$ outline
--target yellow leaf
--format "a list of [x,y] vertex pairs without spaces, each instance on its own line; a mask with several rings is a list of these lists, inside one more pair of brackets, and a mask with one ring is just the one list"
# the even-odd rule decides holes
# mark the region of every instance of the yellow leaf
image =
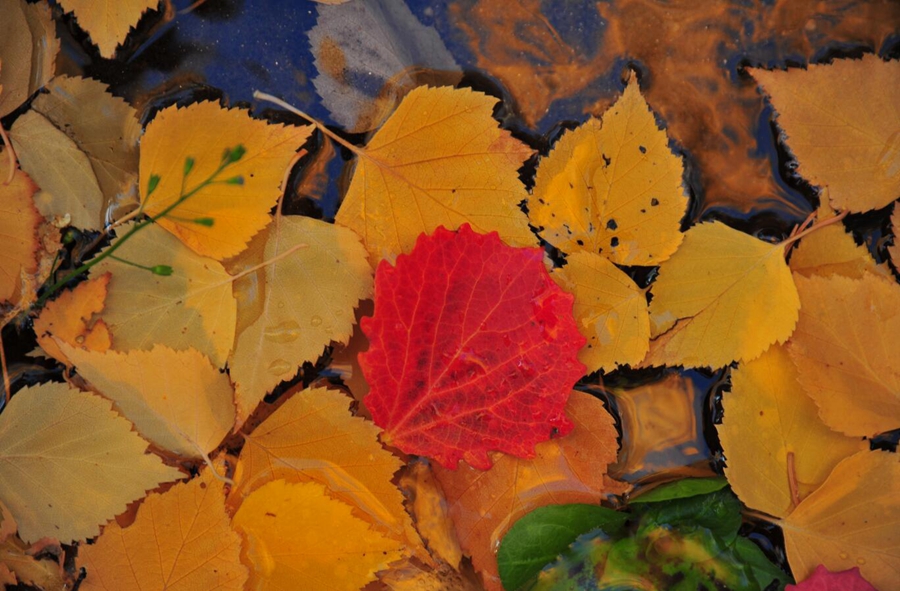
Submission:
[[[801,239],[798,245],[791,254],[789,266],[792,271],[806,277],[814,275],[829,276],[836,274],[856,279],[860,278],[867,272],[873,272],[886,277],[890,276],[890,271],[885,265],[876,263],[865,247],[856,244],[852,236],[839,224],[833,224],[821,228]],[[820,208],[820,222],[835,214],[829,208]]]
[[147,443],[132,431],[131,423],[113,412],[109,402],[93,394],[71,390],[66,385],[53,383],[21,390],[14,396],[0,418],[0,498],[14,516],[22,539],[29,542],[44,537],[53,537],[65,542],[93,537],[99,533],[99,525],[125,510],[127,503],[144,496],[147,490],[183,476],[177,469],[163,465],[159,458],[145,453]]
[[[67,589],[65,573],[61,564],[51,557],[36,559],[30,551],[30,547],[15,536],[11,536],[0,543],[0,583],[31,585],[43,590]],[[4,587],[8,589],[13,587]]]
[[110,274],[104,274],[78,284],[74,289],[63,292],[54,300],[48,303],[34,322],[34,329],[38,343],[46,354],[68,365],[69,361],[56,343],[55,338],[73,347],[82,347],[89,350],[103,352],[111,347],[111,337],[105,322],[94,317],[103,310]]
[[208,358],[195,350],[176,351],[157,344],[151,351],[107,352],[94,352],[61,344],[60,348],[76,367],[78,373],[103,395],[113,401],[124,416],[134,422],[137,429],[143,436],[160,447],[185,457],[199,458],[216,448],[233,427],[235,415],[232,387],[228,377],[211,364]]
[[252,568],[248,589],[259,591],[295,591],[299,589],[336,590],[359,590],[375,578],[375,573],[404,555],[399,542],[384,537],[365,522],[352,515],[350,506],[328,497],[324,486],[312,482],[293,484],[277,480],[265,485],[246,499],[234,516],[233,526],[245,536],[245,556]]
[[566,412],[576,426],[568,436],[537,444],[535,458],[528,460],[497,453],[492,457],[494,464],[489,471],[481,471],[462,464],[458,470],[448,470],[435,465],[435,474],[443,489],[462,549],[470,556],[476,569],[481,571],[486,588],[492,591],[502,590],[497,569],[496,552],[500,540],[512,524],[528,512],[545,505],[572,503],[596,503],[610,487],[606,477],[607,465],[615,461],[618,447],[614,422],[600,400],[586,393],[572,391]]
[[517,172],[532,151],[499,127],[491,114],[498,100],[468,89],[418,87],[411,91],[364,149],[355,149],[359,159],[352,180],[335,222],[352,229],[361,236],[373,263],[410,251],[420,233],[431,233],[440,226],[453,230],[468,222],[476,232],[498,231],[503,241],[515,246],[535,246],[536,240],[519,205],[527,196]]
[[0,69],[0,117],[5,117],[23,103],[53,77],[55,68],[55,61],[60,45],[48,2],[28,3],[23,0],[0,0],[0,14],[4,15],[0,23],[0,59],[3,63]]
[[[747,506],[776,517],[786,517],[794,507],[789,480],[789,471],[793,469],[796,479],[798,500],[802,500],[822,484],[838,462],[856,452],[868,449],[868,442],[847,437],[826,427],[819,418],[815,404],[802,390],[797,380],[797,371],[785,349],[775,345],[756,360],[743,364],[732,373],[732,392],[723,395],[724,420],[717,429],[727,462],[725,473],[734,491]],[[789,463],[788,454],[794,458]]]
[[0,153],[0,239],[2,239],[2,254],[0,254],[0,303],[9,300],[16,304],[22,283],[22,273],[32,273],[37,270],[36,253],[39,247],[37,230],[42,220],[32,201],[32,197],[37,188],[30,178],[20,170],[16,170],[11,183],[4,184],[9,174],[9,161],[6,153],[4,149]]
[[573,314],[581,332],[588,340],[587,344],[579,353],[579,359],[587,368],[588,374],[598,370],[610,371],[621,365],[629,364],[636,365],[644,358],[649,347],[650,329],[648,308],[645,294],[630,277],[601,255],[579,250],[568,256],[566,265],[553,271],[552,277],[565,290],[575,296]]
[[411,510],[415,518],[416,529],[426,543],[431,554],[454,569],[459,569],[462,558],[462,554],[453,524],[449,516],[443,493],[427,463],[423,462],[414,462],[409,465],[400,478],[399,485],[411,502]]
[[817,565],[821,564],[831,571],[841,571],[858,567],[863,577],[877,589],[895,589],[900,570],[900,494],[900,460],[896,454],[877,451],[863,451],[841,461],[822,486],[801,503],[795,511],[778,523],[782,528],[791,569],[797,580],[803,580],[812,574]]
[[98,46],[101,56],[105,58],[113,58],[117,47],[123,43],[130,31],[138,22],[141,17],[147,10],[154,9],[158,6],[160,0],[61,0],[60,4],[66,12],[74,13],[80,27],[90,35],[92,41]]
[[[287,257],[268,264],[264,271],[264,284],[260,283],[262,309],[252,323],[238,335],[229,366],[237,391],[238,425],[242,424],[266,394],[282,381],[290,379],[304,362],[316,360],[330,342],[347,343],[352,333],[355,319],[353,311],[360,300],[370,296],[372,289],[372,271],[367,259],[367,254],[355,233],[345,228],[306,217],[290,216],[279,218],[270,230],[264,254],[265,260],[271,260],[299,245],[307,245]],[[238,281],[257,282],[257,277],[248,277]]]
[[797,328],[789,344],[789,351],[799,371],[800,384],[818,405],[821,418],[830,427],[849,435],[870,436],[900,427],[900,349],[896,345],[896,335],[900,333],[900,287],[894,281],[866,274],[856,281],[842,276],[796,278],[802,304]]
[[[177,350],[195,348],[212,359],[219,368],[224,365],[233,344],[236,318],[236,303],[233,296],[231,278],[219,262],[194,254],[176,238],[154,224],[139,231],[116,252],[116,257],[146,266],[169,265],[173,270],[172,276],[159,276],[121,261],[107,258],[91,269],[91,277],[111,273],[103,318],[115,337],[114,345],[118,350],[147,349],[158,343]],[[123,236],[132,226],[126,225],[119,228],[118,235]]]
[[830,64],[811,65],[806,68],[781,71],[749,70],[768,95],[778,115],[777,123],[783,131],[787,145],[799,163],[797,172],[812,184],[829,189],[831,204],[837,209],[859,212],[882,208],[897,198],[900,184],[900,111],[896,107],[896,98],[900,90],[900,60],[884,61],[872,53],[857,59],[836,60]]
[[[281,182],[297,150],[309,137],[313,126],[298,127],[273,124],[251,118],[247,112],[237,109],[225,109],[213,102],[203,102],[180,108],[174,106],[161,111],[148,126],[141,141],[140,160],[140,186],[144,210],[150,217],[159,214],[178,200],[181,193],[186,158],[194,158],[194,164],[184,184],[188,192],[211,175],[221,164],[223,151],[242,145],[247,150],[240,160],[224,169],[218,180],[242,177],[241,184],[219,183],[203,188],[172,211],[172,216],[159,220],[159,224],[176,235],[196,253],[220,260],[236,255],[246,248],[248,241],[271,221],[270,211],[282,193]],[[147,195],[150,175],[159,175],[159,183],[152,195]],[[212,218],[213,226],[194,223],[197,218]]]
[[620,265],[654,265],[668,258],[681,244],[680,222],[687,209],[687,199],[682,184],[683,165],[680,158],[669,149],[666,133],[658,128],[654,116],[641,94],[636,81],[631,81],[618,101],[604,114],[602,122],[592,118],[576,130],[564,134],[538,168],[533,194],[529,199],[529,214],[532,224],[542,229],[541,236],[564,252],[573,253],[582,250],[600,254]]
[[722,367],[735,360],[748,361],[758,357],[773,343],[782,343],[791,335],[797,320],[799,301],[796,288],[784,258],[784,245],[763,242],[720,223],[701,223],[686,232],[684,243],[675,255],[660,267],[659,276],[650,289],[653,296],[650,305],[652,347],[643,365],[670,365]]
[[93,545],[79,547],[78,568],[86,568],[87,575],[80,585],[81,591],[175,591],[204,590],[241,591],[248,576],[248,571],[240,562],[241,538],[231,527],[230,519],[225,510],[223,484],[207,468],[197,477],[187,482],[177,484],[162,494],[153,493],[143,501],[132,524],[124,529],[114,522],[106,526],[102,534]]

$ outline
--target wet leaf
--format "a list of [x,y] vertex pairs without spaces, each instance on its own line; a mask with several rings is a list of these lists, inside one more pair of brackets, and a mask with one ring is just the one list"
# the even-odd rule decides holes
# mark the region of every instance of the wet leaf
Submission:
[[[370,296],[372,289],[372,271],[367,259],[367,254],[355,233],[345,228],[306,217],[287,216],[279,218],[270,230],[264,253],[264,259],[274,261],[266,266],[260,287],[262,308],[257,317],[238,335],[229,365],[231,376],[236,385],[238,412],[238,425],[242,424],[260,401],[280,382],[291,378],[305,361],[315,361],[330,342],[346,343],[352,334],[354,323],[354,310],[360,300]],[[279,255],[299,245],[307,246],[280,260],[275,260]],[[248,312],[239,308],[238,314],[242,316]],[[241,281],[258,281],[254,276]]]
[[797,585],[788,585],[785,591],[878,591],[861,576],[858,567],[839,572],[831,572],[823,566],[818,565],[812,575]]
[[94,0],[61,0],[60,4],[66,12],[72,12],[81,28],[90,35],[91,40],[98,46],[100,54],[103,58],[111,58],[115,56],[116,48],[124,42],[131,29],[136,26],[141,17],[147,10],[156,9],[160,0],[102,0],[98,2]]
[[265,485],[248,497],[234,516],[233,525],[245,537],[244,558],[252,568],[248,587],[259,591],[290,590],[303,588],[330,589],[358,589],[375,579],[375,573],[404,555],[398,542],[388,539],[351,514],[351,507],[326,495],[327,489],[314,482],[292,484],[277,480]]
[[[821,228],[803,238],[792,252],[789,263],[791,271],[807,277],[814,275],[828,277],[835,274],[856,279],[860,278],[867,272],[872,272],[886,277],[890,276],[890,270],[883,264],[877,264],[864,246],[858,245],[841,224],[833,224]],[[835,214],[828,205],[819,209],[819,223]]]
[[110,275],[104,274],[78,284],[75,288],[61,293],[57,298],[46,305],[34,322],[34,329],[38,343],[46,354],[68,365],[69,361],[57,344],[56,339],[73,347],[79,347],[92,351],[104,352],[110,348],[112,338],[106,325],[98,316],[104,307]]
[[364,402],[377,425],[383,429],[382,440],[410,454],[424,455],[453,470],[461,458],[477,469],[488,469],[492,464],[487,452],[496,450],[525,458],[534,457],[534,444],[568,433],[572,427],[563,410],[572,386],[585,372],[575,355],[584,343],[571,316],[572,296],[563,292],[551,279],[543,264],[543,251],[504,245],[496,234],[479,235],[466,225],[456,233],[440,228],[431,236],[422,236],[411,254],[397,258],[396,267],[383,260],[376,271],[374,316],[362,320],[362,328],[371,345],[359,360],[371,389]]
[[[236,255],[245,249],[249,240],[271,222],[269,212],[276,203],[282,191],[281,182],[297,150],[309,137],[313,126],[295,127],[269,123],[249,117],[248,113],[239,109],[225,109],[213,102],[200,102],[181,108],[173,106],[160,112],[148,126],[141,141],[140,162],[140,189],[145,212],[151,216],[157,215],[177,200],[181,193],[186,157],[194,158],[194,164],[184,186],[190,190],[211,175],[221,164],[223,151],[243,146],[246,151],[240,160],[224,169],[218,180],[241,177],[242,183],[218,183],[204,188],[173,210],[172,215],[157,222],[177,236],[196,253],[219,260]],[[148,182],[151,175],[159,175],[160,181],[153,194],[148,197]],[[193,220],[212,217],[213,226],[198,224]]]
[[16,171],[10,184],[4,184],[9,175],[9,162],[5,150],[0,152],[0,236],[3,242],[2,256],[0,256],[0,303],[6,301],[17,302],[22,288],[22,274],[34,273],[38,267],[36,257],[39,246],[38,228],[42,220],[31,199],[37,189],[33,181],[21,170]]
[[777,123],[783,131],[783,139],[798,161],[797,173],[814,185],[828,188],[831,204],[837,209],[859,212],[882,208],[900,196],[900,113],[896,108],[894,97],[900,92],[900,60],[886,61],[870,53],[857,60],[848,59],[784,71],[749,70],[750,74],[760,83],[778,114]]
[[579,359],[587,368],[588,374],[598,370],[610,371],[621,365],[637,365],[645,356],[649,348],[650,325],[648,307],[645,292],[637,286],[631,278],[601,255],[578,250],[569,255],[565,266],[554,270],[551,275],[560,286],[575,297],[573,313],[581,333],[587,340],[587,345],[579,351]]
[[227,376],[219,371],[204,355],[193,349],[175,351],[163,345],[155,345],[150,351],[106,352],[88,351],[62,344],[61,349],[77,370],[99,393],[112,400],[125,417],[133,421],[140,434],[162,448],[188,458],[202,458],[218,446],[234,425],[235,411],[231,384]]
[[643,365],[682,365],[686,367],[722,367],[734,361],[749,361],[759,356],[772,344],[785,342],[794,329],[800,304],[795,285],[784,259],[784,246],[764,242],[717,222],[700,224],[687,231],[683,245],[673,257],[661,265],[658,278],[651,286],[652,299],[650,304],[652,347]]
[[477,232],[497,231],[506,243],[516,246],[535,246],[536,240],[519,205],[527,196],[517,172],[532,150],[499,127],[491,114],[498,101],[481,93],[466,89],[420,87],[409,93],[364,149],[357,149],[358,163],[335,222],[353,229],[361,236],[373,263],[411,251],[420,233],[431,233],[441,226],[452,230],[469,223]]
[[416,529],[426,544],[431,555],[457,570],[461,567],[462,553],[442,490],[427,462],[420,461],[409,464],[401,476],[399,485],[407,499],[416,525]]
[[46,2],[28,3],[23,0],[0,0],[0,13],[4,17],[0,25],[0,61],[3,65],[0,69],[0,117],[4,117],[16,109],[53,77],[56,57],[59,51],[60,44],[55,32],[55,24],[52,20],[50,7]]
[[92,394],[71,390],[63,384],[46,384],[21,390],[14,396],[0,418],[0,498],[14,516],[22,539],[30,542],[46,536],[65,542],[93,537],[99,533],[100,525],[125,509],[127,503],[144,496],[147,490],[182,476],[178,470],[166,466],[156,457],[145,453],[147,443],[131,430],[131,423],[113,412],[109,402]]
[[709,494],[723,489],[730,483],[722,477],[709,477],[707,478],[686,478],[654,488],[648,492],[629,500],[630,505],[662,502]]
[[863,577],[878,589],[890,589],[895,586],[897,573],[900,569],[900,498],[896,493],[900,484],[900,462],[895,454],[876,451],[863,451],[843,460],[837,465],[823,485],[815,491],[790,514],[779,522],[784,534],[788,558],[793,572],[798,580],[807,579],[820,563],[830,570],[837,571],[858,567]]
[[680,222],[687,209],[687,199],[682,184],[683,165],[680,158],[669,149],[666,133],[658,128],[654,116],[640,92],[637,82],[632,79],[616,103],[604,114],[602,122],[592,118],[576,130],[564,134],[538,168],[533,194],[528,200],[531,223],[541,229],[541,236],[566,253],[582,251],[600,254],[620,265],[655,265],[671,256],[682,241]]
[[892,280],[866,274],[859,281],[840,276],[796,278],[802,305],[796,330],[789,344],[789,351],[798,369],[799,381],[804,390],[818,405],[820,418],[830,427],[848,435],[869,436],[900,427],[900,351],[894,341],[900,327],[900,287]]

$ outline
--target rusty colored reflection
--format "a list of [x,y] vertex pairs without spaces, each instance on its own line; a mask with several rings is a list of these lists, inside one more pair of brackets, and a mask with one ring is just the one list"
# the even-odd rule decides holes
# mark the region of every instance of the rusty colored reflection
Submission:
[[[736,2],[683,0],[620,0],[596,3],[595,9],[607,24],[596,31],[597,46],[578,47],[552,25],[552,16],[567,9],[567,0],[462,0],[453,5],[453,24],[465,32],[479,66],[501,80],[515,98],[525,122],[534,127],[554,101],[565,98],[579,102],[587,113],[600,114],[611,102],[610,82],[620,78],[625,63],[635,64],[643,73],[642,88],[651,106],[666,120],[670,135],[689,151],[700,174],[704,208],[727,207],[746,213],[772,208],[796,217],[804,216],[810,206],[777,185],[766,145],[760,152],[756,136],[763,102],[752,80],[737,73],[741,65],[763,66],[813,58],[821,49],[840,42],[877,48],[900,27],[900,4],[894,0],[793,0]],[[595,14],[584,16],[587,23],[597,18]]]

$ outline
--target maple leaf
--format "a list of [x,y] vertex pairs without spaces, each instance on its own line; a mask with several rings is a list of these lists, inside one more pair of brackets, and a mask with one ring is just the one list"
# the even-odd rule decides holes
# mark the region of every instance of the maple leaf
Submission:
[[454,471],[435,466],[435,474],[443,489],[462,549],[471,556],[475,567],[482,573],[486,587],[492,591],[501,589],[495,553],[501,539],[512,524],[525,514],[541,506],[569,503],[597,503],[603,494],[614,491],[618,485],[606,478],[607,466],[616,460],[618,434],[613,420],[599,399],[583,392],[573,391],[566,409],[575,426],[569,436],[537,444],[534,459],[521,459],[507,455],[495,454],[493,468],[484,472],[465,465]]
[[658,128],[652,112],[640,93],[637,82],[632,79],[617,102],[604,114],[602,123],[594,117],[574,131],[565,133],[538,168],[533,193],[528,202],[530,219],[546,240],[566,253],[585,251],[602,254],[614,263],[625,265],[654,265],[668,258],[681,243],[680,221],[687,209],[687,200],[682,183],[683,168],[681,158],[671,152],[665,132]]
[[113,401],[125,417],[133,421],[138,431],[146,438],[160,447],[185,457],[200,458],[217,447],[234,426],[235,412],[231,382],[205,356],[193,349],[175,351],[162,345],[156,345],[149,351],[136,350],[127,352],[109,351],[104,352],[88,351],[60,343],[61,349],[77,370],[97,391]]
[[649,349],[650,327],[648,307],[645,292],[637,286],[629,276],[601,255],[583,251],[579,251],[568,255],[565,266],[554,270],[550,275],[564,290],[575,295],[573,314],[581,332],[587,339],[587,345],[580,350],[578,357],[590,373],[600,369],[608,371],[625,364],[637,365],[644,357]]
[[555,435],[564,436],[572,427],[563,410],[572,385],[584,374],[584,367],[575,357],[584,342],[571,315],[572,299],[553,282],[543,264],[543,250],[506,246],[495,232],[483,236],[464,224],[456,233],[440,227],[433,235],[422,235],[411,253],[397,258],[396,267],[382,261],[375,275],[375,313],[360,324],[370,343],[369,351],[360,355],[360,363],[371,389],[364,401],[376,424],[384,429],[383,440],[406,452],[430,457],[451,469],[462,459],[478,469],[490,468],[489,450],[497,450],[523,457],[534,457],[534,445]]
[[89,350],[103,352],[111,348],[111,336],[107,327],[103,320],[94,317],[103,310],[110,274],[103,274],[78,284],[74,289],[64,292],[46,305],[34,322],[34,329],[38,343],[46,354],[64,363],[69,364],[69,360],[60,349],[55,338],[73,347],[78,346]]
[[760,356],[771,344],[784,342],[791,334],[796,323],[800,304],[796,288],[784,258],[784,245],[764,242],[717,222],[699,224],[686,232],[684,243],[674,256],[661,265],[658,277],[650,288],[653,298],[650,303],[651,347],[643,365],[671,365],[721,367],[735,360],[748,361]]
[[896,109],[895,98],[900,88],[900,60],[884,61],[871,53],[858,60],[837,60],[832,63],[785,71],[748,70],[769,96],[778,115],[777,122],[783,133],[785,142],[798,161],[797,172],[813,185],[828,187],[830,202],[837,209],[859,212],[884,207],[897,198],[900,179],[900,112]]
[[900,563],[900,497],[896,493],[900,476],[900,462],[895,454],[877,451],[863,451],[842,460],[834,469],[825,482],[785,518],[777,522],[784,534],[788,559],[797,580],[808,578],[820,563],[830,570],[837,571],[858,567],[863,577],[878,589],[895,589]]
[[440,226],[453,230],[467,223],[480,232],[497,231],[506,243],[516,246],[535,246],[536,240],[528,226],[528,219],[518,206],[528,196],[518,176],[518,170],[532,153],[531,149],[500,128],[491,115],[498,100],[469,89],[419,87],[409,93],[364,149],[346,144],[358,157],[354,174],[335,221],[354,230],[361,236],[373,263],[411,251],[419,234],[432,232]]
[[53,77],[56,57],[59,51],[60,44],[49,6],[46,2],[28,3],[23,0],[0,0],[0,13],[4,17],[0,23],[0,61],[4,62],[0,74],[0,117],[4,117],[16,109],[49,80]]
[[809,577],[797,585],[788,584],[784,591],[878,591],[860,575],[859,567],[839,572],[832,572],[820,564]]
[[[184,182],[188,190],[193,186],[192,179],[205,179],[214,173],[221,164],[219,154],[242,145],[245,151],[241,159],[227,166],[228,179],[240,179],[233,182],[220,182],[203,188],[175,209],[172,217],[163,217],[157,223],[177,236],[196,253],[219,260],[236,255],[246,248],[248,240],[271,222],[269,213],[281,194],[280,185],[297,150],[309,137],[313,126],[287,126],[250,118],[247,112],[239,109],[225,109],[213,102],[200,102],[181,108],[175,106],[162,110],[148,126],[141,141],[140,160],[141,193],[144,212],[152,218],[180,199]],[[159,182],[152,194],[148,196],[148,182],[152,175],[159,176]],[[213,219],[213,226],[197,223],[193,220]],[[187,157],[193,159],[190,167],[185,166]]]
[[375,573],[403,556],[404,552],[399,543],[383,536],[365,522],[351,514],[351,507],[326,495],[327,489],[320,484],[312,482],[293,484],[277,480],[263,486],[244,500],[233,519],[233,525],[245,538],[246,557],[252,568],[248,588],[263,591],[286,591],[303,588],[322,589],[360,589],[375,578]]
[[132,431],[131,423],[114,412],[109,401],[89,393],[71,390],[64,384],[46,384],[18,391],[0,417],[0,498],[14,515],[22,540],[33,541],[46,536],[65,542],[93,537],[98,533],[100,524],[125,510],[126,503],[144,496],[147,490],[183,476],[177,469],[166,466],[155,456],[146,454],[147,443]]
[[37,187],[23,171],[16,169],[11,183],[4,184],[9,174],[9,162],[4,151],[0,151],[0,236],[3,240],[2,254],[0,254],[0,302],[9,301],[16,303],[22,286],[22,275],[35,272],[38,268],[36,254],[39,247],[38,236],[38,228],[43,220],[31,201]]
[[[238,335],[229,365],[231,376],[236,386],[239,427],[264,396],[283,380],[291,378],[305,361],[314,361],[330,342],[346,343],[352,333],[354,322],[353,310],[360,300],[370,296],[372,289],[372,270],[358,236],[349,229],[302,216],[279,217],[269,231],[263,255],[265,259],[274,261],[265,267],[263,280],[258,282],[256,277],[248,277],[238,281],[264,286],[262,296],[248,299],[250,305],[238,307],[238,316],[253,316],[253,320]],[[308,245],[286,258],[275,260],[279,255],[300,244]],[[244,288],[236,284],[235,291]]]
[[855,280],[837,275],[827,278],[818,277],[796,278],[802,304],[798,323],[788,349],[798,368],[800,384],[818,406],[821,419],[832,428],[849,435],[869,436],[900,427],[900,350],[895,346],[894,339],[900,329],[900,288],[893,279],[886,279],[866,273],[861,279]]
[[110,58],[114,57],[117,47],[122,44],[132,28],[136,25],[141,17],[147,10],[154,9],[159,5],[159,0],[102,0],[98,2],[94,0],[61,0],[60,4],[66,12],[73,13],[80,27],[91,36],[91,40],[98,46],[101,57]]
[[163,493],[151,493],[139,507],[134,523],[124,528],[115,522],[108,524],[94,544],[81,546],[78,553],[78,567],[87,570],[80,587],[81,591],[161,591],[181,589],[213,589],[225,591],[241,591],[248,577],[248,570],[240,563],[241,537],[231,528],[229,515],[225,511],[223,483],[207,468],[197,477],[187,482],[179,483]]
[[[724,394],[722,402],[725,417],[717,429],[727,461],[725,472],[734,492],[748,506],[777,517],[786,517],[795,506],[823,483],[838,462],[854,453],[868,448],[868,442],[848,437],[826,427],[818,417],[816,404],[804,392],[797,380],[797,371],[784,347],[773,346],[759,358],[742,365],[732,373],[732,392]],[[793,491],[790,479],[792,474],[796,476]]]

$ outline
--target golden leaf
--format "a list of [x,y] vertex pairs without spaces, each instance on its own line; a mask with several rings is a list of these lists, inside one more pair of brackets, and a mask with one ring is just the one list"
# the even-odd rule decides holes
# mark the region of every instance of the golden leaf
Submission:
[[[271,222],[269,212],[276,203],[282,191],[280,185],[297,150],[309,137],[313,126],[298,127],[273,124],[251,118],[247,112],[237,109],[225,109],[213,102],[203,102],[180,108],[173,106],[161,111],[148,126],[141,141],[140,162],[141,194],[145,212],[152,217],[178,201],[183,185],[188,191],[212,174],[221,164],[223,151],[242,145],[246,151],[242,158],[222,171],[220,180],[242,177],[240,184],[218,183],[204,188],[173,210],[172,216],[159,220],[159,224],[176,235],[196,253],[219,260],[236,255],[245,249],[249,240]],[[147,195],[150,175],[159,175],[159,183],[152,195]],[[194,158],[194,165],[182,186],[186,158]],[[194,223],[197,218],[212,218],[212,227]]]
[[468,222],[477,233],[497,231],[506,243],[516,246],[535,246],[536,240],[519,205],[527,196],[517,172],[532,151],[498,126],[492,115],[496,99],[468,89],[418,87],[410,92],[364,149],[354,148],[359,159],[352,180],[335,222],[352,229],[360,235],[373,263],[410,251],[421,232],[430,233],[440,226],[453,230]]
[[[300,245],[307,245],[289,256],[266,265],[261,290],[261,309],[253,321],[238,335],[229,365],[237,393],[238,425],[242,424],[264,396],[283,380],[290,379],[305,361],[315,361],[330,342],[346,343],[352,334],[354,323],[354,309],[360,300],[370,296],[372,289],[372,271],[367,259],[367,254],[355,233],[345,228],[306,217],[288,216],[279,218],[270,230],[264,254],[265,260],[273,260],[281,254]],[[257,277],[248,277],[237,281],[256,282]],[[245,311],[239,308],[238,315],[244,315]]]
[[0,0],[0,14],[4,15],[0,23],[0,61],[4,62],[0,74],[0,117],[4,117],[16,109],[53,77],[56,57],[60,47],[48,2],[28,3],[23,0]]
[[453,524],[450,518],[442,490],[426,462],[414,462],[409,465],[400,478],[399,485],[410,500],[412,513],[415,517],[416,529],[426,543],[431,554],[454,569],[459,569],[462,558],[462,554]]
[[794,512],[778,522],[784,533],[786,549],[792,572],[799,581],[807,578],[820,563],[832,571],[841,571],[858,567],[863,577],[877,589],[895,589],[900,569],[900,491],[900,461],[896,454],[877,451],[863,451],[845,459],[838,464],[821,487],[800,504]]
[[201,458],[218,446],[234,425],[235,411],[231,384],[227,376],[214,367],[207,357],[193,349],[175,351],[162,345],[155,345],[151,351],[107,352],[94,352],[61,344],[60,348],[76,367],[77,371],[100,393],[113,401],[125,417],[134,422],[141,435],[160,447],[185,457]]
[[[801,501],[821,485],[838,462],[856,452],[868,449],[868,442],[847,437],[826,427],[819,418],[815,404],[802,390],[797,380],[797,371],[783,346],[773,346],[759,358],[742,365],[732,373],[732,392],[723,395],[724,419],[717,429],[727,461],[725,472],[733,490],[747,506],[776,517],[786,517],[794,507],[789,478],[791,469],[796,476],[797,500]],[[790,453],[794,460],[787,460]]]
[[386,538],[351,513],[351,507],[342,502],[328,497],[324,486],[313,482],[293,484],[277,480],[264,485],[245,500],[233,518],[233,526],[245,536],[245,559],[252,568],[248,588],[258,591],[294,591],[298,589],[359,589],[375,579],[375,573],[403,556],[403,549],[397,541]]
[[65,542],[93,537],[98,533],[101,524],[124,510],[127,503],[144,496],[147,490],[183,476],[177,469],[166,466],[155,456],[146,454],[147,443],[132,431],[132,424],[112,411],[111,403],[93,394],[71,390],[64,384],[52,383],[20,390],[12,399],[0,418],[0,498],[14,516],[22,539],[29,542],[44,537],[53,537]]
[[231,527],[230,519],[225,510],[223,484],[206,468],[199,476],[187,482],[179,483],[163,493],[151,493],[142,503],[132,524],[124,529],[115,522],[108,525],[94,544],[80,547],[77,560],[79,568],[85,567],[87,575],[79,586],[82,591],[150,591],[203,590],[242,591],[249,572],[240,562],[241,538]]
[[872,53],[857,60],[847,59],[784,71],[748,70],[768,94],[778,115],[777,122],[785,137],[785,142],[799,163],[797,172],[813,185],[828,188],[831,204],[837,209],[859,212],[882,208],[900,196],[900,111],[896,107],[896,98],[900,90],[900,60],[884,61]]
[[60,4],[66,12],[72,12],[81,28],[90,35],[92,41],[98,46],[101,57],[110,58],[114,57],[117,47],[123,43],[132,28],[137,25],[140,18],[147,10],[154,9],[158,6],[160,0],[91,0],[61,0]]
[[[857,245],[852,236],[841,225],[834,224],[818,229],[802,239],[791,254],[789,266],[792,271],[805,277],[819,275],[827,277],[836,274],[856,279],[860,278],[867,272],[872,272],[886,277],[890,276],[890,270],[883,264],[877,264],[864,246]],[[820,222],[835,214],[830,207],[820,207],[819,214]]]
[[799,322],[788,349],[798,369],[800,384],[818,405],[821,418],[831,428],[850,435],[869,436],[900,427],[900,349],[896,345],[895,339],[900,330],[900,287],[892,280],[866,273],[861,279],[855,280],[840,276],[796,278],[802,304]]
[[650,329],[648,308],[645,294],[630,277],[602,256],[584,251],[579,251],[568,255],[566,265],[553,271],[551,276],[565,290],[575,296],[573,314],[581,332],[588,340],[587,344],[579,353],[578,359],[587,367],[588,374],[598,370],[610,371],[621,365],[629,364],[636,365],[643,359],[649,348]]
[[650,352],[642,365],[670,365],[722,367],[735,360],[748,361],[758,357],[773,343],[783,343],[791,334],[796,323],[800,303],[794,283],[784,258],[784,245],[763,242],[720,223],[701,223],[686,232],[684,243],[672,258],[661,265],[658,278],[651,286],[652,299],[650,304],[651,340]]
[[55,338],[73,347],[80,347],[93,351],[103,352],[111,348],[111,337],[105,323],[95,316],[103,311],[110,275],[104,274],[78,284],[74,289],[63,292],[57,298],[46,305],[34,322],[34,329],[38,343],[46,354],[68,365],[69,361],[57,344]]
[[37,229],[42,220],[31,199],[37,188],[30,178],[22,171],[16,170],[11,183],[4,184],[9,174],[9,162],[6,151],[0,150],[0,237],[3,241],[2,252],[0,256],[0,302],[8,301],[17,302],[22,285],[22,273],[34,273],[38,268],[36,254],[39,246]]
[[542,161],[538,169],[533,194],[529,199],[529,216],[533,225],[541,228],[541,236],[567,254],[582,250],[600,254],[620,265],[654,265],[668,258],[681,244],[680,222],[687,209],[687,199],[682,184],[683,165],[680,158],[669,149],[666,133],[658,128],[653,114],[641,95],[637,82],[631,80],[618,101],[604,114],[602,123],[592,118],[575,131],[567,132],[555,145],[549,156]]

